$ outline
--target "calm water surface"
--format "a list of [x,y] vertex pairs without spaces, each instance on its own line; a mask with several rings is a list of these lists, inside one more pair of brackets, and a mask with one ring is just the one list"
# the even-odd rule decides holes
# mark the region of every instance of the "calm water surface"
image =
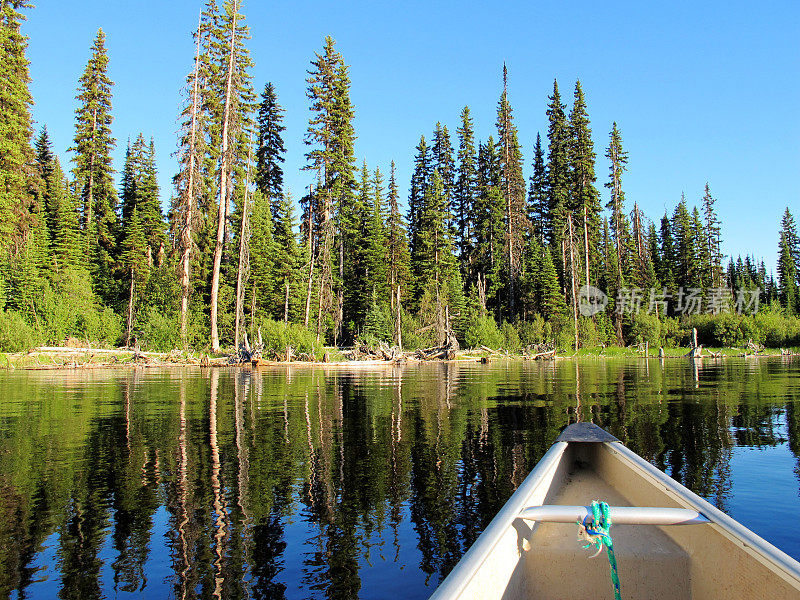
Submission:
[[763,359],[710,362],[695,367],[685,360],[467,364],[431,364],[374,370],[326,371],[321,369],[225,370],[52,371],[0,373],[0,597],[59,598],[427,598],[564,428],[579,417],[607,428],[635,451],[796,558],[800,558],[800,540],[790,525],[800,512],[800,360]]

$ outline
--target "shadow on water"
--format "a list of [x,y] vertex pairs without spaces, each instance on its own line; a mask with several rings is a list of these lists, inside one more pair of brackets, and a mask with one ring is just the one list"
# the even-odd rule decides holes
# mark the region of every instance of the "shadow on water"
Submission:
[[[773,449],[793,457],[794,472],[774,474],[787,484],[765,499],[798,508],[800,440],[800,362],[778,359],[754,361],[608,361],[414,365],[369,371],[337,371],[318,369],[29,372],[0,374],[0,596],[94,598],[134,595],[182,598],[322,598],[427,597],[460,558],[568,423],[589,420],[609,430],[640,455],[725,510],[735,510],[737,495],[759,491],[759,478],[736,468],[740,453]],[[782,548],[798,558],[800,546]]]

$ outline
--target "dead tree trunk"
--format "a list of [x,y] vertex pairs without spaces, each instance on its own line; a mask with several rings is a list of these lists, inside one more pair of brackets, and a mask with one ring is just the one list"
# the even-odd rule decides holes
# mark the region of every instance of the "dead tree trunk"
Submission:
[[218,214],[217,232],[214,255],[210,304],[211,338],[212,352],[219,352],[220,348],[218,328],[218,301],[221,264],[225,233],[230,182],[228,180],[228,172],[230,168],[229,141],[231,113],[231,100],[233,84],[234,55],[236,36],[236,20],[239,6],[234,5],[229,52],[230,53],[227,73],[226,90],[222,128],[222,140],[220,174],[220,202]]
[[574,325],[574,333],[575,349],[577,352],[579,345],[578,323],[577,310],[577,305],[576,282],[574,247],[573,226],[572,215],[570,212],[568,215],[569,241],[570,257],[570,273],[572,300],[572,306]]
[[192,237],[191,233],[194,203],[195,170],[197,163],[197,146],[196,142],[199,87],[199,65],[201,38],[201,14],[198,25],[195,64],[194,68],[191,116],[191,125],[189,141],[188,181],[184,195],[184,220],[181,240],[182,244],[181,267],[181,338],[184,350],[188,350],[188,305],[190,289],[190,265],[192,246]]
[[244,306],[245,286],[249,277],[249,239],[250,235],[249,216],[249,205],[250,165],[252,157],[252,150],[248,154],[248,168],[245,186],[242,210],[242,219],[240,229],[240,235],[239,260],[237,273],[235,327],[235,345],[238,349],[240,337],[240,326],[244,318],[243,312]]

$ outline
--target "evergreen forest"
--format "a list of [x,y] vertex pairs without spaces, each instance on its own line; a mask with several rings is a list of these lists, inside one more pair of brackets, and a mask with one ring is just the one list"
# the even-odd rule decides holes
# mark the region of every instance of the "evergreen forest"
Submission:
[[[0,351],[12,352],[79,339],[98,345],[224,352],[260,335],[318,353],[321,347],[383,342],[407,348],[441,346],[456,340],[462,346],[519,349],[548,342],[561,350],[645,343],[655,346],[685,346],[694,327],[702,344],[718,346],[757,344],[780,348],[800,345],[800,238],[789,206],[776,226],[777,272],[768,272],[763,259],[723,255],[724,228],[710,184],[681,198],[664,215],[648,215],[625,197],[626,152],[622,124],[613,123],[608,134],[593,135],[586,95],[580,81],[563,90],[555,80],[545,102],[547,131],[520,133],[516,126],[506,66],[499,70],[495,133],[478,140],[469,106],[453,117],[454,133],[441,121],[421,133],[417,147],[397,150],[415,156],[411,181],[398,181],[394,164],[373,164],[356,154],[355,106],[350,95],[350,68],[331,36],[324,39],[307,67],[306,169],[314,185],[293,196],[284,184],[284,110],[273,82],[256,82],[247,45],[250,35],[241,0],[207,0],[193,36],[191,70],[185,75],[172,190],[159,189],[155,145],[144,131],[126,142],[124,164],[113,164],[111,153],[120,141],[114,137],[113,92],[105,34],[100,29],[89,48],[87,65],[76,83],[76,110],[68,164],[61,164],[45,124],[34,124],[24,21],[30,6],[25,0],[10,0],[0,3],[0,68],[4,83],[0,93]],[[595,287],[607,294],[605,309],[587,315],[584,295]],[[609,173],[596,173],[597,152],[609,159]]]

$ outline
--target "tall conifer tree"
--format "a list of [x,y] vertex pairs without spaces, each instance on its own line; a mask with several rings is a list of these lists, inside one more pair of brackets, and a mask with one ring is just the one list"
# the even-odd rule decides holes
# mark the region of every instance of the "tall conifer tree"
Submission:
[[504,244],[506,257],[507,279],[507,312],[512,319],[516,317],[517,276],[520,269],[524,235],[527,229],[525,181],[523,175],[523,159],[516,128],[513,119],[513,110],[508,98],[507,81],[507,70],[504,63],[503,70],[503,91],[498,103],[497,116],[500,168],[500,186],[504,201],[505,240]]
[[544,155],[541,143],[541,137],[538,132],[534,149],[533,169],[530,179],[530,184],[528,196],[528,218],[530,234],[541,243],[551,239],[552,224],[548,207],[547,190],[547,174],[544,159]]
[[780,299],[790,314],[800,314],[800,241],[793,215],[787,206],[781,221],[781,228],[779,234],[778,259],[778,291]]
[[595,155],[585,99],[581,84],[578,80],[575,86],[573,106],[569,116],[569,126],[570,136],[569,153],[571,180],[571,192],[570,209],[574,212],[579,233],[578,237],[582,240],[581,249],[584,277],[587,284],[597,279],[600,269],[596,257],[600,256],[599,250],[600,232],[600,197],[595,185],[596,180],[595,167]]
[[22,34],[21,25],[25,18],[21,10],[31,7],[25,0],[10,0],[0,3],[0,79],[3,83],[0,87],[0,173],[0,288],[2,288],[2,265],[4,261],[4,252],[14,240],[19,242],[30,224],[26,224],[24,212],[28,211],[33,195],[32,183],[36,181],[33,169],[34,153],[30,143],[33,132],[30,110],[32,99],[28,86],[30,82],[27,56],[27,37]]
[[454,207],[456,226],[456,244],[458,251],[462,274],[468,281],[473,277],[470,271],[470,261],[475,242],[474,237],[474,205],[476,198],[476,181],[477,171],[473,123],[469,108],[465,106],[461,114],[461,125],[457,131],[459,142],[457,174],[454,195]]
[[73,176],[82,207],[82,223],[96,289],[106,302],[112,301],[116,292],[113,275],[118,224],[117,212],[117,197],[113,185],[111,152],[116,143],[111,133],[112,116],[111,111],[111,88],[113,83],[108,76],[108,58],[105,46],[105,34],[100,28],[94,41],[88,63],[79,80],[78,95],[79,106],[76,112],[76,131],[74,139]]
[[268,82],[265,86],[258,109],[258,138],[256,156],[256,162],[255,183],[266,199],[276,202],[281,201],[283,182],[283,171],[280,164],[284,162],[285,149],[282,134],[285,129],[282,123],[284,109],[278,104],[276,91],[272,83]]
[[[306,155],[308,162],[306,169],[315,173],[319,182],[312,199],[317,220],[312,233],[316,245],[321,279],[317,328],[318,338],[323,334],[323,316],[328,317],[334,322],[334,342],[339,338],[345,318],[343,281],[346,261],[349,254],[346,250],[356,242],[353,236],[353,207],[356,187],[354,146],[356,135],[353,127],[354,109],[350,99],[350,86],[349,69],[342,56],[335,48],[335,41],[328,35],[321,54],[316,52],[308,79],[307,96],[311,102],[311,116],[305,140],[312,148]],[[335,279],[334,269],[338,262],[338,279]]]
[[564,111],[565,107],[562,103],[557,82],[554,80],[553,95],[548,97],[550,101],[547,109],[548,122],[547,184],[547,190],[551,228],[551,246],[556,255],[552,258],[558,269],[564,267],[560,250],[565,231],[570,189],[569,150],[569,132]]

